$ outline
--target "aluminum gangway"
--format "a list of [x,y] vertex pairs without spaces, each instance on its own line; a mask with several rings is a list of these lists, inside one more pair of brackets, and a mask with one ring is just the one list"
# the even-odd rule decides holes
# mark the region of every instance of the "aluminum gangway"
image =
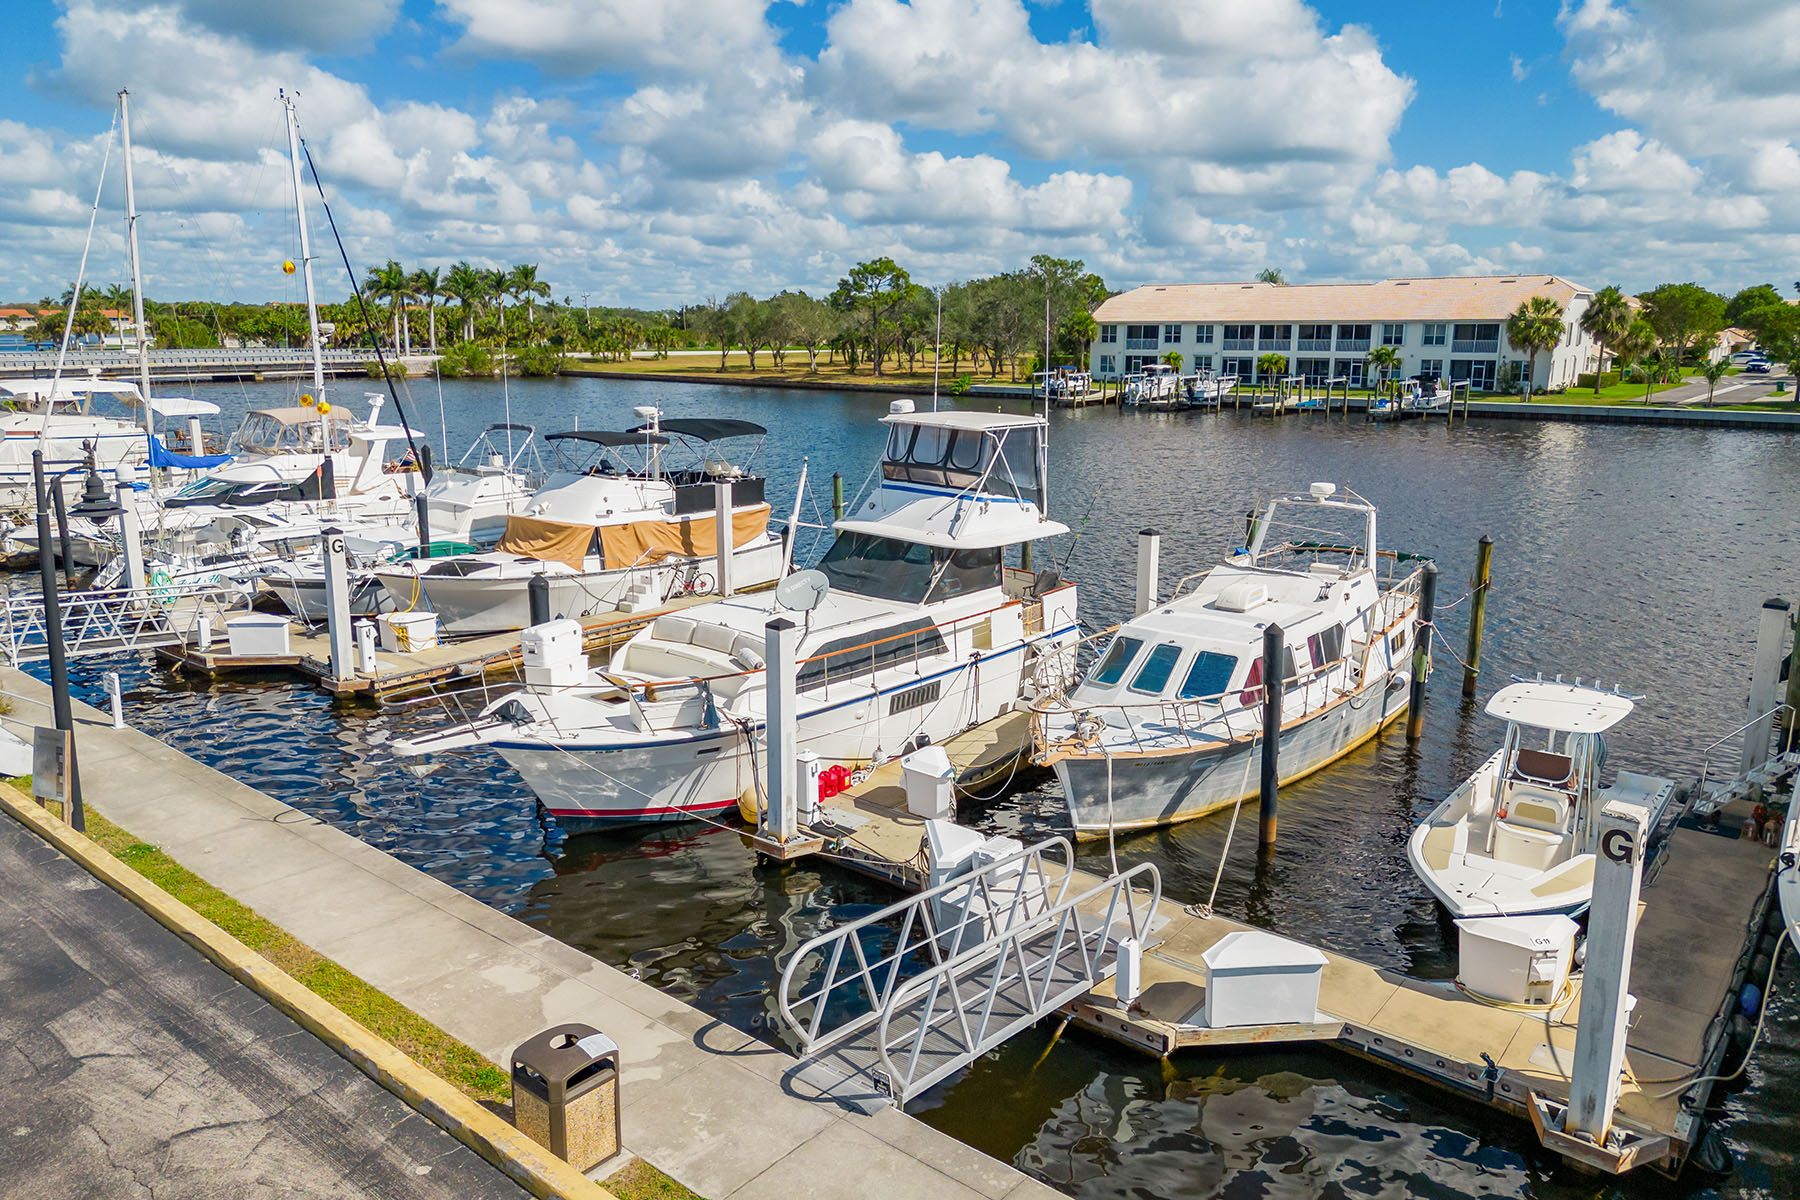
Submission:
[[815,1078],[838,1081],[824,1089],[849,1104],[877,1097],[901,1105],[1043,1017],[1089,992],[1115,970],[1121,940],[1134,937],[1141,947],[1154,928],[1161,879],[1153,864],[1142,864],[1102,880],[1074,869],[1071,843],[1059,837],[1019,850],[813,939],[799,948],[784,967],[777,997],[779,1016],[798,1042],[801,1061]]
[[[192,639],[204,619],[222,633],[225,617],[249,610],[250,596],[245,590],[226,582],[180,582],[145,588],[65,592],[57,598],[66,657],[72,658],[173,645]],[[49,656],[44,601],[36,591],[23,591],[7,596],[0,618],[0,658],[13,667],[43,661]]]

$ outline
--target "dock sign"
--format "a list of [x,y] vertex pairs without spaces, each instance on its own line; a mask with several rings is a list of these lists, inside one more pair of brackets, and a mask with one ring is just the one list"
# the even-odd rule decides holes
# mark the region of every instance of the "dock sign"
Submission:
[[67,817],[69,801],[68,766],[72,741],[71,732],[54,728],[34,727],[32,791],[33,797],[41,802],[53,801],[62,806],[62,813]]

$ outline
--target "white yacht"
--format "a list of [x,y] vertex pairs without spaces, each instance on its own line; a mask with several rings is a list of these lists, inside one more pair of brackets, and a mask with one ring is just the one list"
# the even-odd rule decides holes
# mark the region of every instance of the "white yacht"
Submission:
[[1490,699],[1485,712],[1508,722],[1502,746],[1412,831],[1406,851],[1413,870],[1454,918],[1560,913],[1572,916],[1586,910],[1591,897],[1598,812],[1609,801],[1624,800],[1648,808],[1653,830],[1668,807],[1675,785],[1669,780],[1620,770],[1610,786],[1599,782],[1606,757],[1604,734],[1633,710],[1632,698],[1575,684],[1537,680],[1509,684]]
[[[810,610],[786,614],[803,626],[798,646],[799,744],[831,763],[854,767],[894,758],[926,738],[936,742],[1012,708],[1037,674],[1040,661],[1065,659],[1076,640],[1076,588],[1050,571],[1036,573],[1004,565],[1006,549],[1068,531],[1044,516],[1046,422],[1040,417],[977,412],[916,413],[901,399],[884,419],[889,435],[878,484],[835,525],[836,538],[814,577],[822,595]],[[604,671],[574,670],[570,682],[534,684],[490,704],[476,720],[396,745],[402,754],[490,746],[517,769],[548,810],[562,819],[649,822],[722,811],[756,799],[766,782],[764,637],[766,624],[785,611],[772,595],[719,600],[658,618],[617,652]]]
[[1125,404],[1149,407],[1168,407],[1174,405],[1180,391],[1180,379],[1174,367],[1165,363],[1145,363],[1138,371],[1127,376],[1122,396]]
[[[1262,753],[1264,628],[1274,623],[1283,630],[1285,649],[1278,758],[1281,783],[1292,782],[1325,766],[1373,737],[1406,708],[1417,617],[1419,569],[1395,578],[1398,556],[1388,556],[1389,571],[1378,575],[1377,513],[1372,503],[1319,482],[1307,492],[1274,496],[1259,510],[1249,544],[1165,601],[1117,628],[1096,664],[1071,692],[1039,697],[1033,704],[1036,759],[1058,773],[1076,836],[1089,837],[1194,819],[1258,794]],[[1322,530],[1344,534],[1332,545],[1319,542]]]
[[1777,894],[1787,932],[1796,950],[1800,950],[1800,802],[1791,794],[1778,854],[1777,873]]
[[[141,470],[149,458],[149,436],[141,415],[147,408],[152,416],[191,416],[217,414],[217,407],[205,401],[160,396],[146,404],[138,386],[130,381],[66,378],[59,381],[28,379],[0,381],[0,508],[32,505],[33,451],[44,449],[46,476],[94,469],[110,477],[122,463]],[[103,400],[121,405],[115,416],[102,410]]]
[[[770,530],[763,478],[727,461],[716,447],[723,440],[765,436],[763,427],[747,421],[712,418],[664,418],[647,408],[648,424],[627,432],[583,430],[547,435],[564,466],[509,521],[492,551],[389,564],[376,574],[396,608],[437,612],[441,633],[474,634],[522,628],[529,623],[529,582],[538,575],[549,580],[551,614],[572,619],[613,610],[636,593],[660,600],[677,593],[715,590],[717,481],[733,483],[732,578],[734,588],[749,589],[774,583],[784,573],[786,552],[782,536]],[[662,460],[672,437],[681,439],[695,456],[692,468],[669,471]]]

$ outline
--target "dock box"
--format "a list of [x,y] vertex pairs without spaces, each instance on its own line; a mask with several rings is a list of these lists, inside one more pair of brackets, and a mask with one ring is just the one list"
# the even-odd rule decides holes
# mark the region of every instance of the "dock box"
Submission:
[[1204,1023],[1211,1028],[1308,1023],[1317,1022],[1321,977],[1328,958],[1317,949],[1266,932],[1246,930],[1228,934],[1201,955],[1206,969]]
[[291,623],[287,618],[271,615],[254,614],[230,618],[225,622],[230,656],[237,657],[280,656],[289,655]]
[[902,757],[900,761],[908,812],[928,820],[953,819],[955,814],[954,787],[956,772],[944,750],[936,745],[928,745]]
[[[534,687],[571,687],[585,683],[588,672],[588,660],[584,649],[583,628],[577,620],[564,618],[525,628],[521,634],[521,660],[525,684]],[[658,618],[658,626],[670,618]]]
[[395,612],[382,615],[379,619],[379,637],[382,650],[389,653],[407,653],[435,648],[439,644],[437,628],[437,614],[433,612]]
[[1564,914],[1527,916],[1466,918],[1455,922],[1459,932],[1458,980],[1467,991],[1502,1002],[1553,1005],[1560,999],[1568,979],[1578,925]]

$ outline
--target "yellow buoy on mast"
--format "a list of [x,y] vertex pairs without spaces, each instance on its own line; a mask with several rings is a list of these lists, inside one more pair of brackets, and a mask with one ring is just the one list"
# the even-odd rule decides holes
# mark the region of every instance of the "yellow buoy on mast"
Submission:
[[294,274],[297,265],[291,260],[285,260],[282,265],[282,269],[285,274],[290,275]]

